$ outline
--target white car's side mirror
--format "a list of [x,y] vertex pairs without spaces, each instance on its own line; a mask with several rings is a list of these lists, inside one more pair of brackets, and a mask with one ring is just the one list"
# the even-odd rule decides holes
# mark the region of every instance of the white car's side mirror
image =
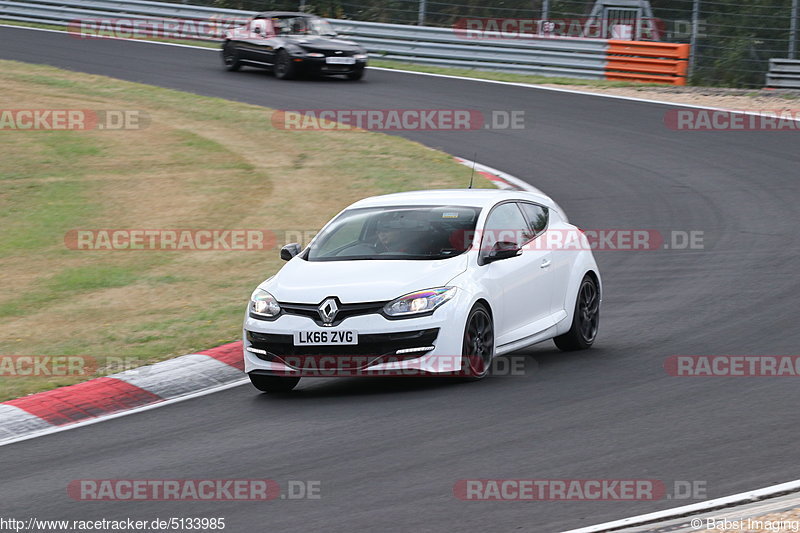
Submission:
[[289,243],[281,248],[280,255],[281,259],[288,261],[300,253],[302,250],[298,243]]
[[488,255],[484,259],[484,264],[500,260],[512,258],[520,254],[521,250],[519,246],[514,242],[498,241],[493,246]]

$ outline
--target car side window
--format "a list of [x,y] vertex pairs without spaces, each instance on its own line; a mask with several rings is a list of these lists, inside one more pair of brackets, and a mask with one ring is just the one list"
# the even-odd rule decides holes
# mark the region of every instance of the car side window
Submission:
[[522,202],[520,204],[527,220],[531,227],[535,231],[535,235],[539,235],[541,233],[547,228],[549,216],[547,208],[535,204]]
[[516,203],[508,202],[495,207],[488,216],[484,228],[481,249],[482,256],[488,255],[495,243],[501,241],[514,242],[518,247],[529,241],[533,236],[528,223]]

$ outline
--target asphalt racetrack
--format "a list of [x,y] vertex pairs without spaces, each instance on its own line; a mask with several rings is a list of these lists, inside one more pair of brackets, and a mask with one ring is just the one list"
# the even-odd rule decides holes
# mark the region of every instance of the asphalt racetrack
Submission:
[[[798,382],[791,378],[685,378],[669,376],[662,365],[669,355],[791,355],[800,353],[798,247],[800,143],[795,132],[674,132],[663,124],[670,106],[388,71],[368,71],[364,81],[280,81],[259,70],[226,73],[216,52],[136,42],[76,39],[59,33],[0,28],[0,58],[48,65],[283,109],[397,109],[402,108],[524,111],[525,129],[402,133],[406,137],[458,156],[471,158],[527,180],[553,197],[580,227],[704,231],[703,250],[597,251],[605,290],[598,341],[588,353],[564,354],[547,342],[528,351],[531,371],[524,377],[494,377],[475,384],[434,379],[305,379],[290,396],[266,396],[247,385],[169,406],[0,448],[0,508],[9,516],[63,519],[193,516],[226,517],[228,531],[559,531],[695,502],[664,499],[656,502],[466,502],[454,498],[453,485],[462,478],[647,479],[701,481],[711,499],[798,478]],[[265,502],[76,502],[65,490],[72,479],[254,478],[320,481],[321,499]]]

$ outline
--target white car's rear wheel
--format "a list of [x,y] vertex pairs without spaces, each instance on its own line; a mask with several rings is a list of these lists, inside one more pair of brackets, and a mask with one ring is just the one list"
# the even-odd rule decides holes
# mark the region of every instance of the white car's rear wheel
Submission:
[[590,348],[595,341],[599,326],[599,314],[600,296],[597,284],[592,277],[587,275],[583,279],[577,295],[571,328],[567,333],[554,338],[554,342],[558,348],[564,351],[572,351]]

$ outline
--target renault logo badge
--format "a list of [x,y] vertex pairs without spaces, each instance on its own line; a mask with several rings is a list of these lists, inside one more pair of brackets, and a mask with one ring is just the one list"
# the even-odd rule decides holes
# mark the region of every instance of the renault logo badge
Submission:
[[334,298],[328,298],[319,305],[318,310],[320,317],[325,325],[331,325],[334,320],[337,313],[339,309],[337,304]]

